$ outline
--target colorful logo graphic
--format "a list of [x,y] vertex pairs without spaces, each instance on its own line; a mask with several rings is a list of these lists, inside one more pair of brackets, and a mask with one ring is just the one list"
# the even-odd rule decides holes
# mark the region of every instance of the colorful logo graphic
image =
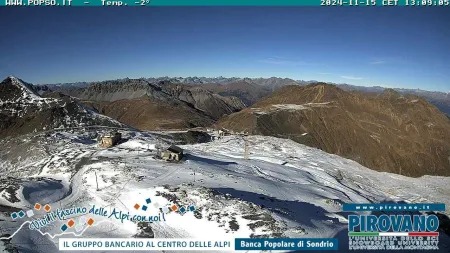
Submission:
[[[76,236],[81,236],[86,229],[100,224],[105,222],[114,223],[114,220],[124,223],[125,221],[138,222],[161,222],[166,221],[166,214],[173,212],[183,215],[188,212],[195,212],[196,209],[194,205],[182,205],[170,203],[162,207],[156,202],[152,202],[151,198],[147,198],[141,203],[135,203],[131,209],[125,211],[118,208],[109,206],[105,207],[93,205],[90,207],[53,208],[50,204],[46,204],[36,203],[32,209],[15,212],[11,213],[11,219],[16,221],[24,219],[24,223],[18,228],[16,232],[7,238],[0,238],[1,239],[10,239],[23,227],[27,224],[29,229],[38,231],[43,235],[48,235],[52,238],[66,234],[72,234]],[[60,232],[51,234],[47,232],[41,232],[44,228],[56,222],[61,222],[59,226]],[[130,213],[134,210],[140,213]],[[24,218],[30,218],[27,220]]]

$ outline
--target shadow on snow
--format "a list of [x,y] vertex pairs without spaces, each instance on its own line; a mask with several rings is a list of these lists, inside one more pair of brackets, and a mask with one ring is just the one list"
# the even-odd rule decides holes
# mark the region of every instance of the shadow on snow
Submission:
[[191,154],[185,154],[186,160],[191,160],[200,163],[205,163],[211,165],[226,166],[231,165],[235,165],[238,163],[234,162],[228,162],[216,160],[198,156]]

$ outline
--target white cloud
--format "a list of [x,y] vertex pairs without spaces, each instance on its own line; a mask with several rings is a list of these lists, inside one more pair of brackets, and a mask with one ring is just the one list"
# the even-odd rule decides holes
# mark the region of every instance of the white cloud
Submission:
[[378,60],[379,61],[374,61],[370,62],[370,64],[377,65],[388,63],[386,61]]
[[341,78],[352,80],[362,80],[363,78],[362,77],[348,76],[341,76]]
[[408,65],[413,63],[409,60],[403,57],[383,57],[381,58],[372,58],[369,64],[376,65],[389,64],[404,65]]

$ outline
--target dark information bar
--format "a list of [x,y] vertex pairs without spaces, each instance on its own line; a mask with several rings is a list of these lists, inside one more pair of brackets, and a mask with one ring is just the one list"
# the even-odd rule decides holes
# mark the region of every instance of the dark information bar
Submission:
[[448,7],[450,0],[0,0],[0,6],[59,6],[63,7],[76,6],[319,6],[331,8],[334,7],[352,7],[356,8],[363,7],[386,6],[431,6]]

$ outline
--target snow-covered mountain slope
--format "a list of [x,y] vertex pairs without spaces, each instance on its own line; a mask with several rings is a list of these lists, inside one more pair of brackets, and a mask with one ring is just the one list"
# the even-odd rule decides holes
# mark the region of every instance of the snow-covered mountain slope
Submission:
[[0,138],[59,128],[70,128],[91,125],[100,125],[116,127],[128,127],[117,121],[88,109],[79,104],[72,98],[65,96],[60,98],[42,97],[38,94],[34,86],[15,77],[11,76],[0,82]]
[[[347,214],[341,211],[341,203],[360,203],[390,201],[419,202],[443,202],[449,205],[450,179],[443,177],[430,177],[412,178],[386,173],[375,172],[356,163],[288,140],[258,136],[248,136],[249,150],[249,159],[243,159],[244,141],[240,136],[230,136],[208,143],[182,146],[187,154],[183,163],[167,163],[154,158],[157,147],[166,147],[172,142],[169,136],[159,133],[123,132],[126,142],[109,149],[99,149],[89,131],[71,132],[62,132],[1,142],[0,185],[0,205],[7,213],[13,209],[31,209],[36,202],[64,208],[84,206],[106,207],[109,213],[113,207],[132,213],[144,213],[133,208],[135,204],[142,205],[147,198],[151,198],[150,209],[156,211],[160,208],[165,214],[166,222],[154,222],[144,232],[141,224],[128,221],[120,221],[95,216],[96,223],[84,232],[83,237],[101,238],[142,236],[146,237],[177,238],[188,237],[201,238],[213,236],[217,238],[236,237],[338,237],[342,248],[339,252],[346,252]],[[44,236],[38,232],[23,228],[12,237],[8,245],[27,252],[57,252],[58,236],[51,237],[61,232],[58,224],[43,228],[41,232],[51,234]],[[21,222],[11,222],[10,217],[0,217],[0,223],[4,236],[14,234]],[[184,205],[195,205],[196,211],[181,215],[175,212],[168,212],[166,207],[173,204]],[[442,252],[448,252],[448,237],[441,232],[440,245]],[[88,213],[85,218],[95,217]],[[69,238],[74,235],[62,235]]]

